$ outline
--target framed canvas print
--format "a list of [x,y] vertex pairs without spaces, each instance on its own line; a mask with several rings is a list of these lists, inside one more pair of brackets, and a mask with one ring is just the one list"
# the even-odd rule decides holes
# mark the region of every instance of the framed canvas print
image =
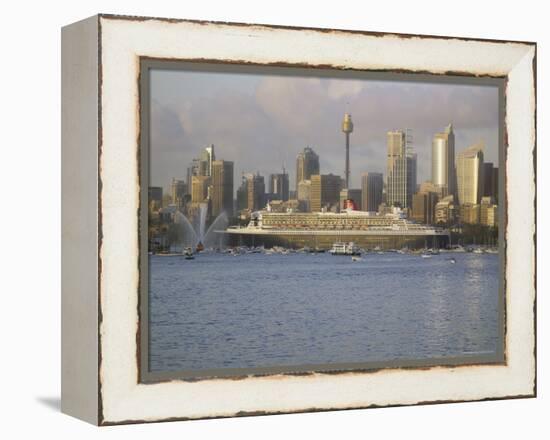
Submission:
[[536,45],[532,43],[102,15],[63,27],[62,38],[62,259],[62,411],[98,425],[531,397],[536,395],[535,273]]

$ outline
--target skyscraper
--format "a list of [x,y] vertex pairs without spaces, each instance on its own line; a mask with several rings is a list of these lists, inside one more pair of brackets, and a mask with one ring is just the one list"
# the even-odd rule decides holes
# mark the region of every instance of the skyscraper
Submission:
[[480,203],[480,200],[483,194],[483,162],[484,156],[483,152],[484,146],[482,142],[469,147],[458,154],[457,161],[457,176],[458,198],[459,205],[471,204],[475,205]]
[[191,197],[193,203],[201,203],[207,198],[208,194],[208,188],[210,184],[210,177],[206,176],[192,176],[192,180]]
[[297,199],[301,203],[304,211],[310,211],[311,187],[311,180],[303,180],[298,184]]
[[193,159],[191,163],[187,169],[187,181],[186,179],[187,185],[188,193],[191,193],[192,189],[192,177],[201,175],[200,171],[201,165],[201,160],[197,158]]
[[409,151],[407,154],[407,207],[412,208],[412,195],[416,192],[417,184],[417,155]]
[[269,193],[271,193],[275,199],[286,201],[289,199],[289,177],[283,167],[283,173],[275,174],[271,174],[269,178]]
[[494,167],[492,162],[485,162],[483,166],[483,171],[484,175],[483,182],[483,196],[490,197],[498,201],[498,168]]
[[345,134],[345,145],[346,149],[345,160],[345,188],[349,190],[350,180],[350,171],[349,150],[350,145],[349,141],[350,135],[353,131],[353,123],[350,114],[346,113],[344,115],[344,119],[342,123],[342,130]]
[[382,202],[383,190],[383,174],[374,172],[362,173],[362,198],[361,209],[364,211],[370,211],[374,212],[378,211],[379,206]]
[[455,139],[452,124],[449,124],[442,133],[435,133],[432,143],[432,183],[437,187],[440,197],[444,197],[449,194],[455,194],[456,190],[455,152]]
[[341,177],[330,174],[326,175],[311,175],[310,207],[312,212],[317,212],[322,210],[322,208],[326,208],[331,209],[339,205],[341,182]]
[[386,203],[390,206],[398,206],[404,208],[411,208],[412,196],[416,189],[416,155],[407,151],[407,144],[405,131],[400,130],[395,131],[391,131],[387,133],[387,171],[386,194]]
[[433,224],[436,222],[436,218],[435,214],[438,201],[438,193],[429,191],[427,192],[418,192],[413,195],[412,204],[412,219],[420,223]]
[[259,174],[251,174],[247,175],[247,208],[251,211],[255,211],[259,210],[263,208],[265,204],[265,184],[264,177],[259,175]]
[[215,154],[214,145],[212,144],[208,147],[204,148],[199,158],[193,159],[187,170],[187,182],[188,190],[191,191],[192,183],[192,176],[205,176],[210,177],[212,173],[212,163],[215,159]]
[[215,149],[213,143],[211,145],[205,148],[201,156],[201,165],[200,175],[207,176],[212,176],[212,166],[215,159]]
[[171,192],[172,204],[176,205],[180,209],[183,207],[185,194],[187,194],[187,186],[185,181],[174,178],[173,177],[171,185]]
[[212,174],[211,178],[212,186],[212,215],[215,217],[224,211],[230,218],[233,214],[233,161],[215,160],[212,163]]
[[244,173],[241,177],[241,186],[237,189],[236,200],[236,207],[239,212],[248,208],[248,192],[247,187],[248,189],[247,183],[248,179]]
[[309,180],[312,175],[316,175],[320,174],[319,157],[310,147],[306,147],[303,151],[299,153],[297,157],[296,174],[296,191],[298,191],[298,185],[301,181],[305,180]]

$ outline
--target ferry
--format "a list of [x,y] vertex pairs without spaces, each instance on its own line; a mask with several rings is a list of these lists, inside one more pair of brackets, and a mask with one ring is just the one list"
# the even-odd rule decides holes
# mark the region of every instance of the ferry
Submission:
[[329,252],[333,255],[340,255],[357,256],[361,255],[360,247],[355,246],[354,242],[335,242]]

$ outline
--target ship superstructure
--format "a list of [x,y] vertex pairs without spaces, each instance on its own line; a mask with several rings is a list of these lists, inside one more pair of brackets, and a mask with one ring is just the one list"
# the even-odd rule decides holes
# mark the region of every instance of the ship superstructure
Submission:
[[251,239],[257,244],[272,245],[280,245],[292,247],[312,246],[325,249],[330,249],[334,242],[353,242],[362,247],[369,247],[398,248],[406,246],[413,248],[422,247],[426,244],[440,246],[444,246],[448,239],[449,231],[439,227],[420,224],[407,220],[401,212],[397,210],[392,214],[380,215],[376,213],[348,209],[340,213],[326,212],[311,212],[307,213],[297,212],[272,212],[265,210],[254,212],[248,225],[244,227],[230,227],[224,232],[231,236],[236,237],[248,244]]

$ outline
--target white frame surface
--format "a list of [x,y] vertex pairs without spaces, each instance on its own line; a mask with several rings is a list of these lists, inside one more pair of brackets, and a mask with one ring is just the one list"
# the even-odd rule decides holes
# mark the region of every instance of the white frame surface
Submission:
[[[99,123],[97,143],[98,163],[98,226],[100,233],[97,254],[99,263],[97,292],[99,333],[96,357],[98,368],[96,415],[79,415],[71,408],[79,403],[65,405],[64,411],[99,424],[108,424],[336,409],[418,404],[432,402],[465,401],[534,396],[536,391],[535,326],[535,177],[534,158],[536,143],[535,116],[535,73],[536,47],[533,43],[505,42],[338,31],[108,16],[98,16],[87,24],[97,22],[98,38]],[[176,380],[151,384],[139,383],[138,331],[139,327],[139,262],[138,217],[140,194],[138,169],[139,109],[138,84],[140,57],[160,59],[213,60],[262,64],[294,64],[298,66],[327,66],[347,69],[497,76],[506,76],[506,177],[507,218],[506,239],[506,365],[488,365],[395,369],[359,373],[288,375],[195,381]]]

